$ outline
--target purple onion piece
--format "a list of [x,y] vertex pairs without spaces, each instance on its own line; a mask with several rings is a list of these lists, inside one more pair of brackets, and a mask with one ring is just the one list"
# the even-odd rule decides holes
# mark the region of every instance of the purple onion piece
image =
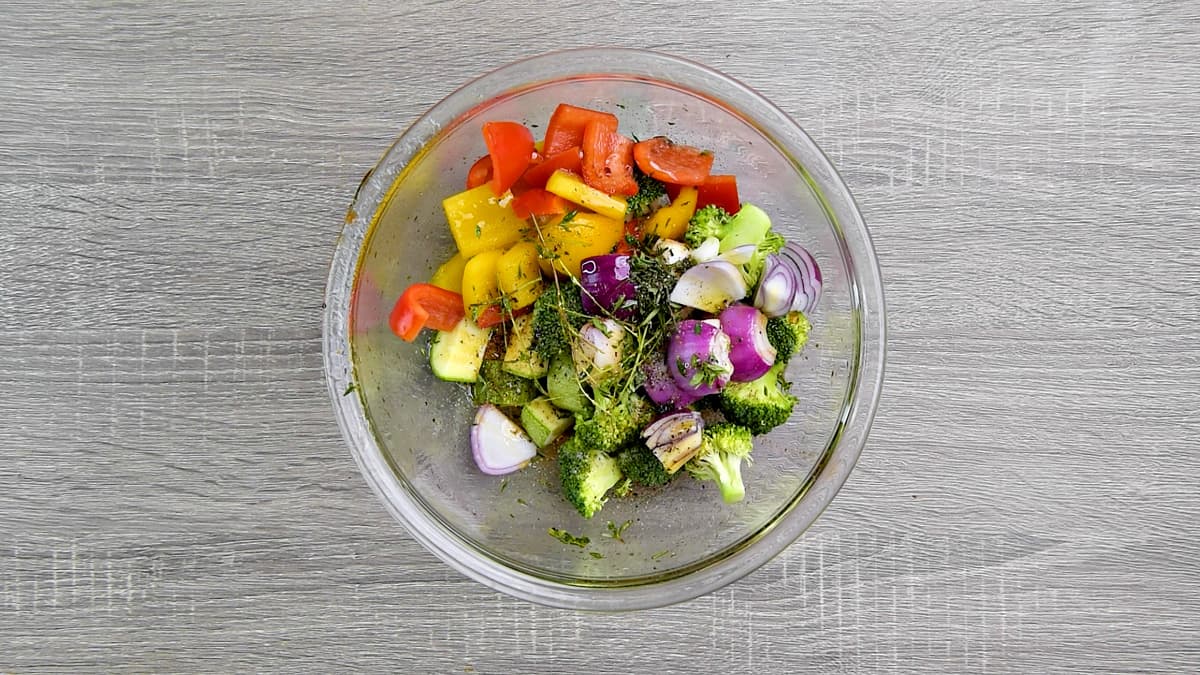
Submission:
[[720,392],[729,381],[734,368],[730,360],[730,339],[722,330],[719,320],[708,319],[704,320],[687,320],[680,322],[668,346],[667,357],[667,366],[677,387],[683,391],[701,397]]
[[692,392],[684,391],[677,386],[669,370],[664,358],[647,360],[643,365],[643,371],[646,377],[643,386],[649,398],[658,405],[668,407],[674,410],[685,408],[693,403],[701,397]]
[[781,316],[789,312],[796,293],[798,282],[796,278],[797,269],[791,261],[774,254],[770,254],[765,257],[764,267],[754,299],[753,304],[769,317]]
[[472,426],[470,435],[473,458],[481,472],[490,475],[501,475],[514,472],[524,467],[537,453],[536,446],[519,426],[507,417],[495,405],[485,404],[478,409]]
[[625,254],[605,254],[584,259],[581,263],[580,284],[582,288],[582,304],[584,311],[591,315],[602,315],[607,313],[621,320],[630,320],[635,316],[636,304],[635,300],[636,288],[630,277],[630,257]]
[[774,363],[776,358],[776,350],[767,338],[766,327],[767,317],[757,309],[748,305],[736,304],[724,309],[720,315],[721,328],[729,337],[731,345],[730,350],[730,359],[733,366],[732,381],[748,381],[756,379],[766,373]]
[[822,288],[822,276],[819,268],[813,256],[804,248],[792,242],[788,242],[779,253],[782,257],[795,267],[796,273],[797,288],[790,307],[790,311],[798,311],[809,313],[818,303]]

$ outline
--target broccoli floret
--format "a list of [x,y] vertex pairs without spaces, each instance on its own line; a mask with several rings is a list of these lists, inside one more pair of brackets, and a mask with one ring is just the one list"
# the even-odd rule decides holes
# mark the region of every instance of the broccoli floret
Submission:
[[646,216],[656,209],[666,195],[665,185],[661,182],[644,173],[635,165],[633,173],[639,189],[637,193],[627,198],[626,217],[641,218]]
[[590,518],[599,511],[605,502],[605,494],[621,481],[622,476],[616,460],[599,449],[584,444],[576,435],[564,442],[558,450],[558,463],[564,497],[572,504],[583,517]]
[[655,454],[644,445],[639,443],[625,448],[617,456],[618,465],[623,474],[637,484],[648,486],[657,486],[664,485],[674,479],[674,474],[669,473]]
[[549,360],[562,351],[569,351],[572,338],[587,319],[582,307],[582,298],[578,288],[572,282],[560,281],[556,284],[550,284],[534,303],[533,318],[534,349],[543,358]]
[[785,243],[783,237],[771,231],[770,219],[762,209],[751,204],[744,204],[736,214],[731,215],[715,205],[707,205],[695,213],[684,236],[686,243],[693,248],[697,248],[707,239],[716,238],[720,241],[719,252],[724,253],[743,245],[753,245],[757,248],[754,256],[740,267],[748,286],[753,287],[759,280],[767,255],[779,251]]
[[751,431],[745,427],[734,424],[723,423],[710,426],[704,430],[702,446],[696,456],[687,463],[686,468],[693,477],[699,480],[711,480],[717,483],[724,501],[730,503],[741,501],[746,494],[741,474],[741,465],[744,458],[748,460],[753,448]]
[[617,393],[611,393],[604,387],[597,387],[594,393],[595,408],[590,415],[577,414],[576,421],[575,434],[583,444],[608,452],[615,451],[633,442],[641,430],[652,421],[655,410],[649,399],[633,390],[627,389]]
[[690,220],[684,235],[685,243],[693,249],[698,247],[706,240],[710,238],[722,239],[727,232],[731,218],[730,214],[720,207],[710,204],[697,210]]
[[810,323],[802,312],[794,311],[782,316],[768,318],[766,326],[767,337],[770,343],[777,350],[776,361],[786,362],[806,344],[811,327]]
[[498,360],[485,360],[481,366],[478,379],[472,386],[474,405],[482,405],[488,403],[499,406],[520,407],[531,401],[539,395],[536,382],[515,375],[503,370],[503,362]]
[[790,417],[798,399],[787,392],[788,384],[783,378],[783,370],[787,362],[777,359],[776,363],[760,378],[746,382],[731,382],[719,393],[718,406],[728,420],[746,427],[754,434],[763,434],[782,424]]

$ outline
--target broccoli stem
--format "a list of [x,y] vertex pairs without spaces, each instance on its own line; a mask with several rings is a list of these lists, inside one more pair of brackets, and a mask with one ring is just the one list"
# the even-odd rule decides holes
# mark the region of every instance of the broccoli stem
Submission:
[[722,457],[713,462],[716,475],[716,480],[723,499],[727,503],[735,503],[744,499],[746,493],[741,474],[741,457]]

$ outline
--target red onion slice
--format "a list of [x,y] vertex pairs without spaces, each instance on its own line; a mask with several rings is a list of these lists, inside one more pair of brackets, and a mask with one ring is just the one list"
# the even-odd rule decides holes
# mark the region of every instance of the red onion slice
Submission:
[[756,308],[746,305],[737,304],[729,307],[720,313],[721,330],[728,335],[731,343],[730,358],[733,368],[732,381],[748,381],[756,379],[766,373],[774,363],[776,358],[776,349],[769,341],[766,332],[766,316]]

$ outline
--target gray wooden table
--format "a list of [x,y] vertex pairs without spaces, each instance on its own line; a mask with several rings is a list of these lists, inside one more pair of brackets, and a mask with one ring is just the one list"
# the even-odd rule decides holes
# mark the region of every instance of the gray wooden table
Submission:
[[[747,2],[655,8],[646,3],[306,2],[4,3],[0,18],[0,671],[370,670],[399,672],[1196,671],[1200,666],[1200,149],[1200,6],[1190,2],[819,4]],[[601,43],[652,47],[712,64],[760,90],[804,125],[843,171],[872,227],[889,295],[891,336],[885,394],[868,448],[849,483],[820,522],[775,561],[733,586],[683,605],[623,617],[543,609],[496,594],[448,570],[388,517],[359,475],[336,429],[322,379],[318,324],[325,274],[342,216],[358,180],[406,124],[461,82],[511,59],[552,48]]]

